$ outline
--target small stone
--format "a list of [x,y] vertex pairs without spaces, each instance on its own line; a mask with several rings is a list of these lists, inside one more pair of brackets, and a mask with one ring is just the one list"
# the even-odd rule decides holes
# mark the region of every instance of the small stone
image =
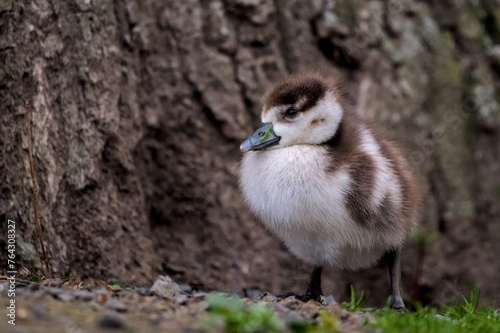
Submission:
[[140,295],[145,296],[150,296],[154,295],[154,291],[153,293],[149,288],[143,287],[142,287],[137,290],[137,291]]
[[68,302],[72,300],[74,298],[72,294],[68,292],[64,292],[66,293],[61,293],[56,296],[57,299],[62,301],[64,302]]
[[188,285],[182,284],[184,285],[180,285],[180,287],[181,291],[187,293],[191,293],[192,291],[192,289],[190,285]]
[[343,309],[341,313],[341,317],[340,315],[341,320],[346,320],[349,316],[349,312],[347,310]]
[[126,326],[125,322],[122,316],[115,314],[108,314],[103,316],[103,318],[99,321],[99,325],[101,328],[105,328],[118,329],[125,328]]
[[254,295],[256,296],[252,297],[252,301],[257,302],[261,301],[268,302],[272,302],[278,300],[278,298],[272,294],[267,292],[265,292],[259,295]]
[[195,292],[193,292],[193,297],[196,299],[204,299],[207,295],[206,293],[197,291]]
[[127,309],[126,305],[122,302],[117,300],[111,299],[109,299],[104,305],[109,308],[110,308],[119,312],[126,312],[127,310]]
[[337,303],[334,298],[333,295],[329,295],[325,300],[323,303],[325,305],[336,305]]
[[50,290],[49,288],[49,293],[55,298],[64,302],[67,302],[73,300],[74,297],[73,296],[71,292],[58,288],[51,288]]
[[292,295],[287,297],[283,300],[285,301],[289,301],[294,300],[296,299],[295,295]]
[[155,282],[150,290],[158,295],[162,297],[167,298],[173,299],[175,296],[181,292],[181,290],[178,284],[173,281],[169,276],[159,276]]
[[175,303],[181,305],[187,305],[188,303],[188,299],[186,295],[180,294],[175,297]]
[[255,297],[257,297],[262,294],[262,291],[255,289],[244,289],[244,296],[249,298],[252,299]]
[[73,294],[75,298],[81,300],[86,301],[90,301],[94,299],[94,295],[92,293],[85,291],[78,290],[73,293]]

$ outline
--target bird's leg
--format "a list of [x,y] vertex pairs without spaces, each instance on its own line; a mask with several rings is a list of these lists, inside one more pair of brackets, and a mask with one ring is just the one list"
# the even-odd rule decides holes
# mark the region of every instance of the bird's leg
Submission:
[[389,272],[391,282],[392,290],[392,297],[390,306],[395,309],[404,309],[405,307],[404,303],[401,296],[401,266],[400,261],[401,253],[401,249],[399,246],[388,251],[385,255],[385,259]]
[[300,299],[304,301],[312,300],[320,302],[321,300],[322,291],[321,286],[321,280],[322,266],[315,266],[313,271],[311,275],[311,278],[309,286],[306,292],[303,296],[297,297]]

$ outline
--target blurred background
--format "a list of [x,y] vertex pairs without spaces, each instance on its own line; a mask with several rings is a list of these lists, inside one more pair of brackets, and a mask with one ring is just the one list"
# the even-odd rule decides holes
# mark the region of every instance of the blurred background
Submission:
[[[110,1],[106,0],[0,1],[0,233],[7,235],[6,220],[17,221],[17,259],[22,266],[42,268],[34,218],[33,191],[29,171],[24,98],[32,104],[34,159],[39,186],[41,215],[45,243],[55,276],[78,275],[87,282],[116,278],[131,285],[150,285],[159,274],[169,274],[175,281],[203,289],[240,293],[254,289],[280,294],[305,292],[311,267],[295,259],[283,246],[251,218],[236,185],[241,142],[259,125],[260,101],[271,85],[293,73],[319,70],[345,84],[359,114],[383,128],[387,135],[406,146],[406,156],[428,185],[420,234],[406,244],[403,255],[404,297],[435,305],[454,301],[473,286],[482,285],[482,302],[492,303],[500,293],[498,274],[500,267],[500,105],[500,3],[494,0],[398,1],[324,0],[304,1],[264,0]],[[324,272],[324,292],[346,301],[350,284],[372,292],[370,304],[383,305],[391,287],[383,265],[360,272],[346,272],[329,269]],[[0,237],[2,253],[8,238]]]

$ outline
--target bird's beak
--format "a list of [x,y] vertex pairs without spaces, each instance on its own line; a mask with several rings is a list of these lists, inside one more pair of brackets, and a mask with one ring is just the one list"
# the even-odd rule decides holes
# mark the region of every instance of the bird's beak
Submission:
[[262,150],[271,146],[278,144],[281,138],[274,133],[272,123],[268,122],[269,123],[264,123],[262,127],[256,130],[254,134],[241,144],[240,149],[243,153],[250,150]]

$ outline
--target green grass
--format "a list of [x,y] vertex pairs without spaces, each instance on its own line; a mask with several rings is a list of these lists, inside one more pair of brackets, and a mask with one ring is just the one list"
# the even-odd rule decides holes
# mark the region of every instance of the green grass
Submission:
[[[415,311],[402,313],[391,310],[388,306],[385,310],[375,312],[374,319],[358,330],[368,332],[407,333],[479,333],[500,332],[500,317],[499,310],[494,307],[478,309],[480,294],[480,287],[476,291],[472,291],[469,298],[463,297],[455,305],[449,306],[444,305],[440,308],[422,307],[417,304]],[[250,333],[255,332],[289,332],[293,333],[306,332],[336,332],[340,329],[338,319],[330,316],[325,310],[321,308],[318,322],[296,321],[286,323],[268,306],[264,304],[255,304],[245,305],[242,300],[218,294],[208,296],[208,316],[202,323],[202,328],[208,331],[217,331]],[[351,286],[351,301],[341,303],[342,307],[349,311],[370,311],[373,309],[365,308],[369,293],[358,293]]]
[[279,332],[289,332],[293,333],[312,332],[338,332],[337,319],[328,315],[325,310],[320,310],[320,324],[304,321],[293,321],[287,324],[275,314],[271,307],[264,304],[257,304],[245,305],[240,299],[232,298],[219,294],[208,296],[208,311],[209,315],[202,323],[202,328],[209,332],[216,331],[222,331],[230,333]]
[[476,291],[472,291],[469,300],[463,296],[463,305],[459,305],[459,300],[454,306],[448,306],[444,305],[440,308],[435,308],[416,306],[415,312],[408,312],[402,315],[388,308],[384,311],[376,312],[376,321],[368,325],[374,328],[378,328],[387,333],[455,333],[467,333],[500,332],[500,319],[499,310],[492,307],[488,308],[484,306],[481,311],[477,311],[480,294],[480,288]]
[[32,275],[30,278],[30,281],[37,283],[42,283],[43,281],[44,280],[36,275]]
[[253,304],[246,307],[241,300],[227,297],[223,295],[218,294],[208,296],[208,308],[209,316],[202,324],[202,328],[212,332],[215,327],[225,328],[225,332],[232,333],[270,332],[281,332],[285,330],[285,325],[282,320],[278,318],[271,308],[262,304]]
[[369,296],[369,292],[361,291],[360,295],[357,291],[356,291],[352,285],[350,286],[351,296],[351,301],[349,302],[343,302],[339,305],[350,312],[361,311],[366,312],[374,310],[371,308],[366,308],[364,307],[368,300]]
[[140,289],[136,286],[128,286],[119,280],[112,280],[110,283],[111,288],[114,290],[137,290]]

